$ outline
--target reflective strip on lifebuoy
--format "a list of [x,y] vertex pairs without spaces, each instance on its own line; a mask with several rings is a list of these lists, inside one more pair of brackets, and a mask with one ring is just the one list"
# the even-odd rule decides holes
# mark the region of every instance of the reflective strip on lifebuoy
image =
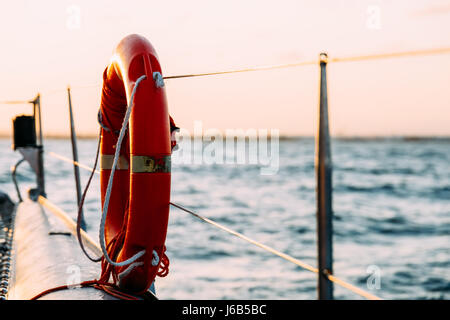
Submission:
[[[113,165],[114,159],[114,155],[109,155],[101,154],[100,157],[100,169],[103,170],[111,170]],[[120,155],[118,161],[116,170],[128,170],[129,168],[129,164],[127,159],[122,155]]]
[[166,173],[171,172],[171,156],[131,156],[131,173]]

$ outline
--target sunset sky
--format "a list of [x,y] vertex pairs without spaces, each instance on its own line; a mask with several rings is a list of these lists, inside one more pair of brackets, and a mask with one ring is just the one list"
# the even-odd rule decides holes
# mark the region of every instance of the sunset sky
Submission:
[[[0,32],[2,44],[0,64],[0,100],[28,100],[41,93],[44,134],[68,135],[69,131],[66,88],[70,85],[78,135],[95,134],[98,130],[96,119],[100,99],[102,74],[118,42],[128,34],[137,33],[146,37],[157,50],[165,75],[215,71],[245,67],[288,63],[317,59],[321,51],[327,51],[330,58],[379,53],[450,47],[450,1],[424,0],[367,0],[265,1],[261,0],[119,1],[30,1],[3,1],[0,5]],[[431,56],[330,64],[328,69],[330,124],[332,134],[341,136],[406,135],[450,135],[450,54]],[[195,120],[202,120],[204,128],[254,128],[279,129],[283,135],[314,135],[318,100],[318,65],[286,69],[200,78],[165,80],[170,112],[179,126],[191,130]],[[17,113],[30,112],[32,108],[25,106],[9,106],[0,104],[0,134],[11,133],[11,118]]]

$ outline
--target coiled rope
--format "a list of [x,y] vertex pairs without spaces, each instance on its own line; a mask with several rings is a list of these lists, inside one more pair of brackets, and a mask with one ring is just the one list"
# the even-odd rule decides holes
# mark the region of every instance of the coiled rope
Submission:
[[[38,196],[38,202],[47,209],[63,222],[74,236],[81,236],[84,240],[89,250],[98,255],[103,254],[100,247],[84,230],[80,230],[82,234],[78,235],[79,229],[79,223],[74,222],[70,216],[59,207],[43,196]],[[97,289],[102,290],[120,299],[129,300],[130,296],[120,290],[115,284],[107,282],[104,278],[97,280],[92,280],[83,282],[77,285],[83,287],[90,286]],[[31,299],[37,299],[52,292],[68,289],[74,286],[78,286],[73,284],[69,286],[65,285],[49,289],[44,291]],[[136,296],[131,296],[135,299],[154,300],[159,300],[152,291],[148,291],[142,295]]]
[[[129,265],[133,263],[145,254],[145,249],[140,251],[130,258],[125,260],[121,262],[115,262],[109,257],[106,246],[105,237],[105,226],[108,209],[112,188],[114,176],[120,154],[121,147],[124,136],[127,129],[129,120],[134,103],[134,97],[140,82],[147,77],[144,75],[137,79],[134,86],[131,94],[129,103],[122,125],[119,135],[115,150],[114,160],[113,163],[107,186],[101,219],[100,226],[99,235],[100,245],[104,256],[106,260],[110,265],[118,267]],[[152,254],[155,255],[155,250]],[[158,260],[159,263],[159,257]]]
[[[206,217],[200,215],[176,203],[170,202],[170,205],[187,213],[215,227],[235,236],[260,248],[294,264],[304,269],[313,273],[318,274],[320,270],[300,260],[255,240],[216,222]],[[365,291],[335,276],[328,273],[322,274],[330,281],[355,293],[369,300],[382,300],[381,298]],[[71,159],[53,152],[47,152],[48,155],[68,163],[79,165]],[[100,174],[100,172],[94,168],[91,168],[85,165],[81,166],[80,167],[86,170]]]

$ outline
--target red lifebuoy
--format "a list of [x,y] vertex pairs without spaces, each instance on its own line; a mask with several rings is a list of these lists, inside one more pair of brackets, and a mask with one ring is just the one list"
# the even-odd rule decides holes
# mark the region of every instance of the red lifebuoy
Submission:
[[[137,293],[146,292],[157,275],[164,276],[168,273],[168,260],[165,254],[165,243],[169,213],[171,173],[170,169],[171,143],[171,128],[174,124],[168,113],[168,109],[160,64],[156,53],[149,41],[138,35],[126,36],[118,45],[111,63],[104,72],[100,114],[102,119],[101,160],[101,198],[104,205],[106,189],[111,171],[118,135],[136,80],[142,76],[147,76],[139,85],[135,93],[128,131],[121,148],[120,157],[115,171],[105,226],[105,239],[107,251],[110,258],[120,262],[128,259],[144,249],[146,253],[131,265],[120,267],[110,266],[107,261],[102,260],[102,278],[106,280],[112,275],[114,281],[120,288]],[[153,251],[157,252],[156,266]]]

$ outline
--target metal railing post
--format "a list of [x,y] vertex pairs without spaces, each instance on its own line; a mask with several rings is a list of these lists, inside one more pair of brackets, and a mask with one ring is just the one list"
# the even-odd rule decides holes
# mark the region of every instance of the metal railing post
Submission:
[[[81,199],[82,195],[81,190],[81,186],[79,168],[76,164],[78,161],[78,155],[76,135],[72,108],[71,95],[70,87],[67,88],[69,110],[70,124],[71,140],[73,160],[74,162],[74,174],[76,186],[77,202],[77,207],[80,211]],[[81,228],[86,231],[86,222],[85,222],[83,210],[81,208]]]
[[[38,94],[33,103],[35,122],[36,124],[36,115],[38,118],[37,122],[39,127],[38,138],[39,136],[39,143],[37,144],[38,152],[38,158],[37,162],[38,162],[37,182],[39,194],[46,197],[45,186],[45,182],[44,161],[43,157],[44,152],[43,147],[42,122],[41,119],[41,109],[40,94]],[[36,109],[37,106],[37,111]]]
[[332,252],[332,237],[333,233],[332,226],[332,169],[328,115],[327,76],[326,70],[328,57],[326,53],[320,53],[320,98],[318,114],[318,128],[316,140],[315,164],[317,184],[316,188],[317,214],[317,233],[318,255],[318,299],[323,300],[329,300],[333,299],[333,283],[328,279],[327,274],[332,274],[332,265],[333,261]]

